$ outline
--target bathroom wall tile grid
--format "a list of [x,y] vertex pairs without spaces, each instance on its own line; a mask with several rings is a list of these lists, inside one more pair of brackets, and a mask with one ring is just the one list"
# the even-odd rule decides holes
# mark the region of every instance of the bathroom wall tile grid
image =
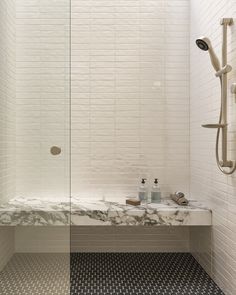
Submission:
[[16,95],[15,91],[16,87],[16,68],[15,53],[16,49],[15,8],[15,0],[0,0],[0,33],[1,37],[0,48],[0,98],[1,96],[0,105],[0,140],[1,144],[0,149],[0,168],[1,166],[0,175],[0,201],[2,202],[6,201],[14,195],[15,195],[15,182],[16,146],[15,142],[16,130],[15,122],[16,116]]
[[[113,197],[135,193],[141,176],[147,176],[151,183],[155,177],[159,177],[162,185],[163,192],[167,193],[177,188],[188,193],[189,161],[189,131],[187,127],[189,123],[189,26],[189,0],[175,1],[179,5],[174,5],[172,0],[98,1],[72,0],[71,53],[72,62],[71,89],[72,119],[72,194],[88,193],[85,197],[108,195]],[[17,196],[39,196],[44,193],[57,197],[68,195],[69,146],[69,81],[68,69],[69,65],[69,0],[51,1],[38,1],[16,0],[17,34]],[[62,155],[53,158],[49,152],[51,145],[62,146]],[[179,174],[179,165],[183,168]]]
[[[190,131],[191,153],[191,179],[190,188],[193,199],[203,200],[212,210],[212,231],[206,231],[199,228],[193,230],[191,237],[192,243],[192,251],[203,266],[212,275],[214,279],[227,295],[232,295],[236,294],[236,206],[236,174],[227,177],[221,173],[216,165],[215,156],[215,132],[201,128],[201,124],[218,122],[218,118],[220,107],[220,85],[219,80],[215,78],[214,72],[208,54],[205,54],[198,49],[195,43],[196,38],[204,35],[210,38],[217,55],[221,58],[222,27],[219,20],[223,16],[236,18],[236,0],[211,0],[205,1],[191,0],[191,36],[190,41],[191,47],[190,102],[191,107],[190,112]],[[236,106],[234,97],[231,93],[229,88],[228,106],[229,136],[228,135],[229,146],[228,150],[229,158],[235,159]],[[228,63],[233,66],[233,71],[229,77],[229,85],[235,81],[236,73],[235,63],[236,65],[236,33],[235,24],[228,31]]]

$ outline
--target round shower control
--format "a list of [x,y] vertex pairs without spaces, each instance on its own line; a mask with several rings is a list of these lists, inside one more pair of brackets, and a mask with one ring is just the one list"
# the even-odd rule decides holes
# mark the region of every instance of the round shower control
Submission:
[[52,146],[50,150],[51,154],[55,156],[55,155],[59,155],[61,152],[61,148],[56,146]]

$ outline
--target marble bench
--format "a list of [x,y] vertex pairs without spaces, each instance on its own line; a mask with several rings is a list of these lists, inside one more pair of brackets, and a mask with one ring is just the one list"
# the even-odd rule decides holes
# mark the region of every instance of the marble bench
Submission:
[[75,197],[65,200],[30,199],[22,198],[17,198],[13,199],[7,203],[0,206],[0,226],[53,226],[67,226],[71,225],[78,226],[96,225],[129,226],[211,226],[211,210],[197,202],[191,201],[188,206],[180,206],[168,199],[164,199],[161,204],[151,204],[134,207],[121,202],[101,201],[86,201]]

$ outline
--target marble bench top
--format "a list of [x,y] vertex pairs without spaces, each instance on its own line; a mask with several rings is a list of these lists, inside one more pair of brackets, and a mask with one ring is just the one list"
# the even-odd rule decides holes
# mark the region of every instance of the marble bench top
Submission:
[[143,205],[135,207],[121,202],[99,201],[95,200],[87,201],[75,197],[65,200],[59,200],[15,198],[7,203],[0,206],[0,226],[30,226],[34,225],[39,226],[53,225],[57,226],[64,225],[109,225],[122,226],[122,225],[133,226],[211,226],[211,210],[194,201],[190,202],[188,206],[180,206],[171,200],[167,199],[163,199],[161,204],[153,204]]

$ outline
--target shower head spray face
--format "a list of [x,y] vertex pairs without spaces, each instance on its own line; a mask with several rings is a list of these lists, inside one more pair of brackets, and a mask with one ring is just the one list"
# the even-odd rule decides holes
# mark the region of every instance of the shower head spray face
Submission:
[[202,37],[204,38],[200,38],[196,40],[196,43],[199,48],[204,51],[208,51],[211,44],[209,39]]
[[219,60],[214,51],[212,47],[210,39],[206,37],[202,37],[196,40],[197,47],[198,46],[201,50],[205,51],[208,51],[211,59],[211,62],[216,72],[220,71],[221,68]]

